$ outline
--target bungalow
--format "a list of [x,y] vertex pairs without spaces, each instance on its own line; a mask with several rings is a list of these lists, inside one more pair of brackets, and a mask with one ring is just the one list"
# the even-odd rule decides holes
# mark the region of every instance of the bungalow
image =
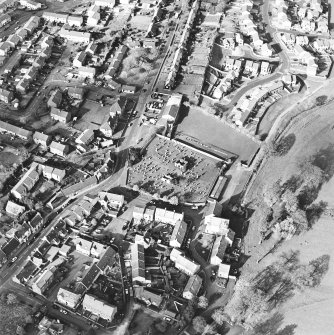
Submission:
[[57,155],[64,157],[66,156],[69,151],[69,149],[68,145],[66,145],[59,143],[55,141],[53,141],[50,145],[50,152]]
[[9,91],[5,89],[0,88],[0,100],[6,103],[10,103],[14,98],[14,95],[12,91]]
[[57,108],[52,107],[50,115],[52,119],[63,123],[68,123],[71,119],[71,113],[69,112],[64,111]]
[[55,90],[51,95],[47,103],[47,106],[50,107],[58,108],[60,105],[62,101],[62,95],[61,91],[57,90]]
[[196,297],[201,287],[202,283],[202,278],[197,275],[192,275],[194,276],[190,276],[183,292],[183,297],[186,299],[191,300],[195,297]]
[[33,141],[37,144],[39,144],[43,146],[43,147],[47,147],[50,144],[51,140],[51,136],[43,133],[41,132],[36,131],[33,136]]

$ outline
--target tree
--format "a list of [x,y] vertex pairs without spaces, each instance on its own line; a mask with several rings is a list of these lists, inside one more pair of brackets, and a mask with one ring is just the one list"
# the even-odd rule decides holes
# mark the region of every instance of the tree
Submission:
[[165,202],[168,202],[168,197],[167,196],[163,196],[162,200]]
[[280,201],[280,199],[282,192],[281,184],[281,180],[277,180],[277,181],[270,185],[269,183],[266,183],[263,189],[263,195],[265,203],[270,207],[271,207],[275,204]]
[[198,300],[198,306],[199,308],[206,309],[208,306],[208,299],[204,296],[200,296]]
[[160,196],[159,197],[159,193],[154,193],[153,196],[154,199],[158,200]]
[[290,217],[278,223],[273,227],[273,234],[275,238],[279,240],[282,239],[287,240],[291,239],[296,232],[296,227],[292,218]]
[[232,324],[232,322],[229,316],[225,313],[224,313],[222,309],[216,309],[212,315],[212,319],[219,325],[223,325],[224,322],[226,322],[230,324]]
[[287,211],[287,212],[291,214],[297,210],[299,205],[299,201],[297,197],[291,190],[288,189],[283,193],[282,198],[283,203],[284,201],[285,208]]
[[12,293],[8,293],[7,296],[7,304],[9,305],[13,305],[18,303],[18,300],[16,295]]
[[169,200],[170,204],[174,205],[178,205],[179,204],[179,200],[177,196],[172,196]]
[[133,185],[133,189],[132,187],[133,191],[138,192],[139,190],[139,186],[137,184]]
[[194,318],[192,323],[193,325],[194,330],[199,333],[203,333],[204,330],[207,324],[204,318],[200,316],[198,316]]

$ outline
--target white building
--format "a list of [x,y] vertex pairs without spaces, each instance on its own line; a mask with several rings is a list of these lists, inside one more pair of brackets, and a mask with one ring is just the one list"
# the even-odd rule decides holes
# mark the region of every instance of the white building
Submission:
[[107,303],[97,299],[94,297],[88,294],[86,294],[83,300],[82,306],[84,311],[87,311],[98,317],[110,322],[113,320],[114,316],[117,312],[117,307],[107,304]]
[[69,30],[62,28],[59,33],[59,36],[73,42],[78,43],[83,43],[87,44],[89,43],[91,38],[91,34],[90,33],[74,31],[73,30]]
[[182,221],[184,217],[184,213],[178,213],[174,211],[170,211],[166,209],[158,208],[156,208],[155,213],[155,220],[163,223],[170,224],[174,226],[178,221]]
[[187,223],[184,221],[178,221],[175,225],[172,232],[170,240],[169,245],[175,248],[180,248],[184,240],[186,234],[187,228]]
[[197,275],[192,275],[194,276],[190,276],[190,277],[183,292],[183,297],[186,299],[190,300],[197,296],[202,284],[202,278]]
[[175,248],[171,251],[170,258],[175,264],[175,267],[179,269],[181,271],[189,275],[193,275],[200,270],[200,265],[186,257],[185,257],[181,251]]
[[209,234],[220,235],[227,234],[229,229],[229,220],[227,219],[220,218],[213,215],[206,215],[204,219],[204,231],[202,232]]

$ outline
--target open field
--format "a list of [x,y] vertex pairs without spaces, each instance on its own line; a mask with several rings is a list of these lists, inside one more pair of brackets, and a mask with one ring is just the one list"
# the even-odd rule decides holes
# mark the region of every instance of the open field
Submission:
[[217,151],[216,154],[219,154],[218,150],[215,150],[215,146],[227,151],[226,155],[227,157],[237,155],[240,160],[247,161],[251,161],[260,146],[248,137],[237,131],[215,118],[199,110],[190,110],[188,114],[177,127],[176,137],[188,142],[193,145],[197,145],[195,139],[204,145],[204,150],[211,150],[206,146],[210,147],[213,146],[213,151]]
[[[205,200],[213,185],[219,173],[217,167],[218,160],[196,152],[176,142],[158,137],[156,137],[147,148],[147,152],[142,161],[132,167],[129,173],[129,177],[128,184],[131,186],[136,185],[152,194],[159,192],[161,197],[165,196],[170,197],[174,195],[184,198],[185,201],[201,201]],[[188,163],[187,171],[183,173],[175,167],[175,162],[180,159],[186,159]],[[173,180],[162,179],[167,176],[173,176]]]
[[[306,335],[317,334],[328,335],[332,333],[333,321],[329,314],[333,312],[334,290],[334,272],[333,265],[334,250],[332,246],[332,238],[334,230],[331,219],[324,215],[316,222],[310,230],[286,242],[273,253],[266,257],[260,264],[256,262],[268,252],[269,240],[259,245],[260,235],[260,226],[264,219],[263,206],[264,186],[271,185],[279,179],[283,182],[294,176],[299,176],[303,181],[302,166],[307,162],[320,166],[325,166],[328,173],[326,181],[331,178],[327,184],[325,183],[318,194],[315,203],[322,201],[327,201],[327,208],[333,208],[333,198],[331,188],[333,182],[334,136],[332,110],[334,103],[330,102],[326,105],[304,112],[291,123],[286,129],[282,136],[295,135],[295,142],[288,152],[282,156],[271,156],[260,170],[245,200],[254,212],[249,221],[248,230],[245,240],[245,254],[253,256],[246,261],[243,270],[244,275],[256,273],[275,261],[280,254],[292,250],[300,251],[299,260],[304,264],[322,255],[330,255],[329,269],[320,285],[314,288],[306,289],[302,293],[297,292],[293,297],[281,306],[279,310],[285,317],[284,324],[297,324],[294,335]],[[322,90],[319,95],[326,91]]]

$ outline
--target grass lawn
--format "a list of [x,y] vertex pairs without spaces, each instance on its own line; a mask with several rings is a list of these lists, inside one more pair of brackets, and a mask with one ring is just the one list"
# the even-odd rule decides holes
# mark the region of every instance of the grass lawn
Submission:
[[[254,212],[250,219],[248,231],[245,240],[245,253],[252,256],[247,261],[242,270],[243,275],[254,274],[275,261],[280,254],[293,250],[300,252],[299,258],[301,263],[304,264],[322,255],[328,255],[330,259],[329,268],[318,287],[306,289],[302,292],[295,292],[294,296],[280,307],[279,311],[285,316],[284,325],[297,324],[294,335],[308,335],[315,334],[330,335],[334,326],[332,314],[334,299],[334,272],[333,263],[334,251],[332,239],[334,232],[333,219],[324,215],[318,220],[310,230],[283,243],[274,254],[265,257],[261,263],[256,262],[266,253],[268,245],[267,241],[259,245],[259,236],[260,224],[263,219],[261,215],[263,203],[263,188],[266,184],[270,185],[280,179],[284,182],[295,175],[300,176],[301,172],[301,164],[316,154],[323,153],[317,159],[318,163],[325,163],[330,166],[329,173],[332,177],[327,184],[323,185],[315,202],[322,200],[327,202],[329,208],[333,208],[333,187],[334,136],[332,110],[334,106],[334,102],[308,112],[304,112],[287,127],[284,135],[295,134],[296,141],[288,153],[280,157],[270,157],[257,176],[245,200]],[[327,154],[322,150],[327,149]]]
[[[233,154],[239,156],[239,160],[249,161],[251,160],[259,148],[258,144],[248,137],[242,134],[215,118],[199,110],[190,110],[189,113],[181,122],[177,127],[176,137],[188,142],[199,147],[199,148],[207,150],[217,154],[222,151],[226,151],[225,155],[227,158],[233,156]],[[205,146],[202,147],[191,138],[196,139]]]

